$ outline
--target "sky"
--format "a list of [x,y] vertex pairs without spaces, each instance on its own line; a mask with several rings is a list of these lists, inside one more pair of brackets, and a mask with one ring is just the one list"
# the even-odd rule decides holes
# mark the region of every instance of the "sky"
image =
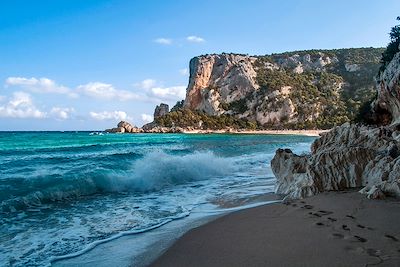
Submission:
[[200,1],[158,0],[137,1],[121,0],[25,0],[0,0],[0,131],[27,130],[100,130],[113,127],[122,119],[139,126],[151,121],[155,105],[164,102],[173,106],[175,102],[184,98],[189,76],[188,64],[191,58],[203,54],[229,52],[256,55],[261,55],[295,50],[361,47],[385,47],[389,41],[388,33],[400,14],[400,0],[339,0],[331,1],[309,0],[298,1],[292,0],[234,0],[204,0]]

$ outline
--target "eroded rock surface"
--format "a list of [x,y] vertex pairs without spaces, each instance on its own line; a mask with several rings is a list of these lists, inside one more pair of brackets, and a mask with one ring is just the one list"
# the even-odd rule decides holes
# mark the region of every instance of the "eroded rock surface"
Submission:
[[400,197],[400,160],[399,153],[400,143],[395,137],[400,133],[387,127],[375,128],[347,123],[324,134],[312,144],[311,155],[296,155],[287,149],[279,149],[271,162],[272,169],[277,179],[276,193],[285,195],[289,198],[304,198],[325,191],[332,191],[363,187],[360,192],[367,194],[371,198],[378,198],[386,195]]
[[[375,86],[373,74],[379,70],[381,50],[377,49],[343,49],[341,50],[300,51],[264,56],[253,56],[238,54],[211,54],[194,57],[190,62],[190,75],[184,103],[184,107],[211,115],[218,115],[227,114],[253,121],[265,126],[286,126],[302,124],[312,124],[322,128],[326,124],[337,125],[350,120],[353,112],[346,112],[346,101],[349,97],[357,103],[365,103],[363,96],[373,93]],[[336,121],[331,118],[337,116]]]
[[161,104],[156,106],[154,113],[154,119],[165,115],[169,112],[169,105],[167,104],[161,103]]
[[[399,127],[400,119],[400,52],[398,52],[384,70],[378,74],[376,88],[379,95],[372,105],[376,124],[385,126],[365,126],[346,123],[324,134],[312,144],[310,155],[297,156],[292,151],[279,149],[270,164],[277,179],[276,193],[285,195],[289,198],[303,198],[323,191],[340,190],[351,188],[363,188],[359,191],[365,194],[370,198],[382,198],[386,196],[400,197],[400,131]],[[355,71],[358,67],[352,66],[345,66],[350,71]]]
[[129,123],[125,121],[120,121],[122,122],[119,122],[116,128],[107,129],[105,130],[106,132],[115,133],[138,133],[143,131],[142,129],[132,125]]
[[378,97],[374,104],[375,111],[378,112],[386,111],[390,114],[391,123],[394,125],[400,125],[400,52],[398,52],[391,61],[386,67],[384,71],[380,73],[377,79],[377,87]]

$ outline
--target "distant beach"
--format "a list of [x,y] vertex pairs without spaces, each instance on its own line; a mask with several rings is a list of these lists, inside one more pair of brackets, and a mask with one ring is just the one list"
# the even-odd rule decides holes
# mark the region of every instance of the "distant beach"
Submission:
[[238,129],[240,130],[192,130],[188,131],[186,130],[182,133],[191,134],[203,134],[216,133],[223,134],[221,133],[241,134],[261,134],[282,135],[295,135],[314,136],[318,136],[323,133],[330,131],[328,130],[242,130]]

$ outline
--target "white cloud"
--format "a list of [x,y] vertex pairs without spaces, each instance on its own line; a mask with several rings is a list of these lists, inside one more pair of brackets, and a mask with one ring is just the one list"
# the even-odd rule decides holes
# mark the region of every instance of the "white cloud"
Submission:
[[74,108],[69,108],[53,107],[50,112],[51,115],[57,119],[64,120],[70,118],[71,113],[75,112]]
[[[173,102],[184,99],[186,95],[186,86],[179,86],[163,87],[160,83],[153,79],[146,79],[138,83],[134,84],[135,87],[142,89],[144,89],[144,94],[141,95],[141,99],[145,101],[149,101],[157,103],[162,102]],[[182,72],[185,70],[181,70]]]
[[186,68],[182,69],[180,69],[179,72],[181,75],[186,76],[189,74],[189,70]]
[[14,92],[12,98],[4,105],[0,106],[0,117],[19,118],[46,118],[46,113],[39,110],[34,104],[29,94],[22,92]]
[[144,123],[149,123],[153,121],[153,116],[149,114],[141,114],[141,118]]
[[76,97],[79,96],[67,87],[58,84],[54,81],[50,79],[46,78],[37,78],[31,77],[33,78],[17,77],[8,77],[5,82],[6,86],[17,86],[26,89],[30,90],[31,92],[40,93],[48,93],[65,94],[71,97]]
[[172,43],[172,39],[166,38],[158,38],[154,40],[154,42],[165,45],[171,45]]
[[133,100],[139,99],[139,95],[136,94],[132,92],[124,90],[119,90],[114,88],[113,85],[99,82],[90,82],[90,83],[83,85],[78,86],[77,90],[87,95],[88,96],[100,99],[107,100],[118,100],[122,101]]
[[205,42],[205,39],[202,38],[197,36],[188,36],[186,39],[187,41],[196,43],[200,43]]
[[115,111],[107,112],[109,111],[97,112],[99,113],[91,111],[90,113],[89,113],[92,118],[98,120],[117,120],[115,121],[122,120],[126,120],[130,119],[126,112],[122,111]]
[[158,100],[165,101],[176,101],[184,99],[186,94],[186,86],[173,86],[171,87],[156,87],[149,89],[147,93],[150,98],[156,98],[157,102]]
[[134,84],[134,86],[144,89],[149,89],[155,86],[156,85],[156,81],[152,79],[146,79],[140,82],[141,83]]

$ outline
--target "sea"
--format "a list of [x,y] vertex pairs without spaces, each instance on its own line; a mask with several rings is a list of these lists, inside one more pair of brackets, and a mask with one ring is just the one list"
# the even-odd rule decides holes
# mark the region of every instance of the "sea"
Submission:
[[[274,191],[275,178],[269,165],[277,148],[289,148],[299,154],[308,153],[315,137],[292,135],[188,134],[109,134],[101,132],[0,132],[0,266],[138,266],[145,265],[153,257],[185,231],[197,225],[202,219],[258,205],[269,203],[263,196]],[[165,246],[155,249],[160,242]]]

